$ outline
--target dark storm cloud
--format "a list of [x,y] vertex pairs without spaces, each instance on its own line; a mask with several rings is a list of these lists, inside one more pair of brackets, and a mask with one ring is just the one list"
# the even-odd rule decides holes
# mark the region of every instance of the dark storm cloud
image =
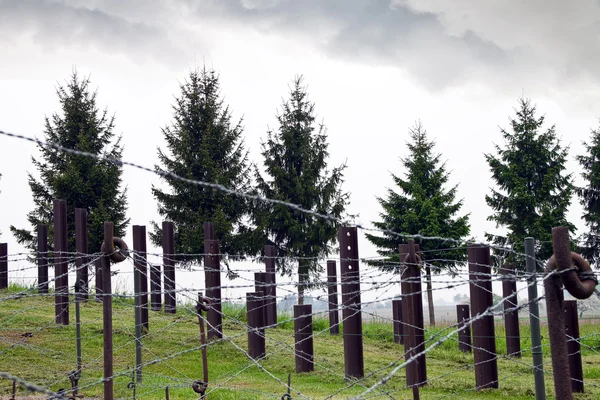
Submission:
[[163,27],[146,22],[129,20],[119,15],[112,14],[101,9],[81,5],[72,5],[65,2],[45,0],[0,0],[0,34],[15,38],[21,35],[31,35],[34,41],[48,49],[64,47],[95,48],[103,52],[124,54],[138,61],[145,61],[150,58],[157,58],[165,62],[176,59],[182,55],[182,50],[173,44],[167,32]]

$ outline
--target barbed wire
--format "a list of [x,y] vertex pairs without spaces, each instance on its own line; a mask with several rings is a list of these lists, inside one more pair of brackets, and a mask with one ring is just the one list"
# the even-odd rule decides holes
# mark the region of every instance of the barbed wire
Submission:
[[[224,372],[210,381],[210,393],[231,388],[230,383],[255,367],[270,382],[303,398],[312,396],[306,385],[286,383],[274,370],[278,365],[269,358],[299,359],[311,362],[320,375],[339,382],[324,398],[361,390],[356,399],[381,397],[394,398],[394,393],[407,390],[403,384],[390,389],[386,385],[402,370],[446,343],[458,343],[456,336],[464,327],[487,317],[496,318],[511,312],[517,313],[542,300],[543,295],[513,306],[518,293],[540,283],[531,278],[543,280],[568,271],[492,273],[472,272],[466,267],[480,265],[462,260],[443,258],[445,252],[464,251],[467,241],[441,237],[399,233],[392,230],[355,225],[358,229],[409,239],[432,240],[457,246],[420,252],[435,255],[424,262],[435,273],[429,283],[438,286],[413,291],[409,294],[392,293],[401,284],[419,285],[421,277],[406,277],[393,271],[414,265],[377,256],[354,259],[340,257],[340,262],[352,261],[392,268],[361,267],[357,280],[336,279],[336,298],[343,300],[336,305],[329,303],[328,294],[315,296],[316,292],[329,287],[328,276],[321,274],[313,283],[318,289],[307,288],[304,294],[327,305],[325,309],[312,308],[310,313],[297,317],[287,315],[278,317],[274,323],[257,329],[244,320],[244,314],[267,310],[267,303],[293,299],[302,283],[292,279],[271,283],[261,283],[245,276],[237,277],[243,284],[228,283],[210,288],[226,291],[254,290],[271,286],[286,294],[272,295],[266,293],[260,298],[263,302],[254,309],[243,306],[244,296],[228,295],[212,299],[214,305],[232,304],[241,308],[237,314],[211,307],[223,320],[222,326],[215,326],[195,308],[197,289],[171,279],[162,273],[168,265],[178,271],[209,272],[209,268],[173,266],[182,258],[197,259],[208,256],[217,256],[229,261],[261,262],[272,258],[289,261],[313,260],[321,265],[326,261],[318,257],[275,256],[248,256],[240,254],[174,254],[130,251],[127,268],[119,266],[113,274],[127,276],[135,272],[131,256],[141,256],[146,270],[142,278],[150,280],[151,289],[134,293],[95,293],[95,300],[115,299],[113,314],[118,323],[113,332],[120,342],[113,349],[132,359],[133,343],[140,342],[145,355],[151,357],[138,366],[158,381],[141,386],[140,395],[151,396],[167,387],[177,389],[190,388],[194,381],[193,373],[185,368],[184,358],[203,349],[217,352],[227,347],[241,364],[234,371]],[[36,338],[49,330],[70,330],[56,325],[54,313],[49,323],[43,309],[52,306],[64,312],[78,300],[79,291],[72,286],[59,293],[39,293],[36,286],[21,288],[14,284],[0,299],[0,355],[31,351],[55,366],[54,357],[62,357],[61,377],[45,379],[42,375],[27,371],[27,379],[8,372],[0,372],[1,377],[18,384],[27,390],[61,398],[73,394],[74,389],[53,391],[48,388],[68,382],[63,369],[75,363],[67,350],[57,351],[55,347],[74,339],[47,334],[48,344]],[[296,351],[295,346],[304,342],[322,340],[332,327],[341,327],[356,315],[369,317],[385,326],[386,332],[359,332],[373,346],[376,340],[397,338],[390,328],[398,321],[402,327],[421,332],[426,337],[421,352],[408,348],[376,360],[370,359],[370,369],[360,378],[348,378],[340,362],[314,354],[312,358]],[[494,295],[482,282],[502,282],[509,280],[527,284],[509,296],[503,297],[483,312],[442,328],[409,323],[368,311],[370,305],[457,288],[467,284]],[[66,148],[57,144],[0,130],[1,135],[17,138],[61,151],[134,168],[252,200],[285,206],[302,213],[344,225],[350,222],[328,214],[319,213],[289,202],[234,190],[219,184],[191,179],[116,158]],[[179,312],[173,315],[156,313],[150,315],[159,325],[136,338],[135,328],[144,328],[131,322],[131,310],[152,309],[147,297],[154,295],[162,296],[176,298]],[[9,254],[1,259],[12,264],[30,261],[40,256],[50,268],[53,264],[51,257],[57,257],[71,265],[85,256],[87,261],[80,268],[89,269],[93,279],[95,262],[105,254],[98,253],[86,254],[75,252],[33,252]],[[109,379],[115,381],[131,376],[132,368],[121,359],[111,377],[99,378],[103,355],[89,355],[81,370],[91,374],[76,390],[91,389]],[[513,364],[524,370],[498,377],[496,382],[531,372],[535,367],[520,359],[470,344],[472,351],[486,352],[495,360]],[[298,340],[288,327],[300,318],[311,318],[315,329],[331,312],[344,313],[335,323],[325,324]],[[244,336],[255,333],[270,346],[263,359],[255,359],[244,348]],[[198,333],[191,334],[195,318],[221,337],[199,345]],[[600,335],[595,333],[567,340],[580,343],[579,355],[585,350],[588,357],[600,355],[599,347],[585,342]],[[475,362],[448,369],[423,383],[431,385],[479,365]],[[29,335],[14,340],[10,335],[12,324],[20,324],[29,331],[35,325],[35,341],[28,343]],[[99,313],[89,316],[85,323],[90,328],[83,337],[91,341],[106,333],[97,331]],[[13,279],[32,280],[36,276],[20,275],[38,266],[19,266],[9,271]],[[178,328],[183,338],[164,349],[154,343],[169,337]],[[238,389],[258,394],[263,398],[280,397],[260,387]],[[527,257],[511,248],[473,242],[499,251]],[[70,266],[65,273],[47,280],[46,286],[78,270]],[[363,295],[373,297],[355,304],[344,299]],[[230,270],[241,274],[259,272],[256,268],[239,268]],[[155,281],[149,268],[161,271],[162,281]],[[600,387],[593,379],[586,379],[586,386],[594,388]],[[84,307],[89,314],[95,309],[93,300]],[[162,263],[148,261],[147,256],[162,257]],[[460,396],[458,388],[442,396]],[[59,302],[59,296],[73,296],[65,303]],[[543,266],[546,261],[533,258],[537,266]],[[462,394],[482,387],[462,388]],[[531,352],[534,347],[521,349],[521,354]],[[457,264],[454,268],[444,268],[447,263]],[[161,366],[158,370],[145,370],[153,366]],[[4,368],[11,364],[1,361],[0,365]],[[473,333],[472,338],[484,337]],[[164,385],[165,380],[176,384]],[[356,290],[347,289],[359,284]]]

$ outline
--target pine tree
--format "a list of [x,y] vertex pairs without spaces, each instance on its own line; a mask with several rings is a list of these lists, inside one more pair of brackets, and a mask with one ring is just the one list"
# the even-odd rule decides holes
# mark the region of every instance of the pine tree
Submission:
[[583,243],[581,250],[582,255],[593,265],[597,268],[600,261],[600,129],[591,130],[590,142],[583,142],[587,154],[577,156],[577,159],[583,170],[582,173],[585,183],[584,187],[577,188],[577,193],[584,210],[583,219],[587,228],[587,232],[583,234]]
[[[162,130],[170,156],[159,147],[158,154],[161,165],[155,165],[156,171],[173,173],[190,179],[216,183],[241,192],[251,191],[250,172],[251,168],[242,138],[243,128],[241,122],[232,123],[229,109],[219,97],[219,79],[215,71],[204,68],[190,72],[188,80],[180,86],[181,94],[173,107],[174,112],[172,124]],[[202,254],[204,250],[203,222],[214,222],[215,238],[221,241],[221,253],[244,254],[250,251],[252,235],[248,226],[251,202],[243,198],[205,187],[191,185],[168,176],[163,176],[170,188],[170,193],[153,186],[152,192],[158,203],[158,213],[175,224],[175,252],[181,254]],[[152,240],[157,245],[161,244],[162,230],[158,223],[153,222]],[[202,264],[203,256],[177,257],[178,262]]]
[[524,253],[524,238],[533,236],[537,241],[537,256],[543,260],[552,256],[551,231],[554,226],[569,226],[572,233],[575,228],[565,217],[573,195],[572,174],[565,174],[568,147],[563,148],[556,134],[554,125],[543,130],[544,116],[536,117],[536,107],[527,99],[520,98],[516,116],[510,119],[512,132],[501,129],[506,148],[495,145],[497,155],[485,154],[493,178],[499,190],[491,189],[491,194],[485,197],[487,203],[494,212],[487,219],[496,223],[496,227],[504,227],[507,231],[506,235],[497,235],[486,233],[487,240],[506,250],[497,250],[501,262],[517,262],[517,268],[524,268],[524,264],[518,254]]
[[[262,143],[262,152],[266,178],[256,169],[257,192],[266,197],[294,203],[314,212],[331,215],[339,219],[344,215],[349,196],[341,190],[345,165],[328,170],[327,166],[328,148],[326,131],[324,125],[315,123],[315,105],[308,100],[306,88],[302,86],[302,77],[295,77],[289,99],[283,103],[281,113],[277,114],[278,131],[268,131],[267,143]],[[312,285],[311,281],[323,270],[318,260],[330,254],[336,241],[339,225],[335,220],[320,218],[282,205],[262,202],[257,204],[254,216],[258,232],[262,233],[264,240],[276,246],[279,255],[287,258],[277,258],[277,268],[283,274],[292,276],[294,265],[290,258],[299,258],[297,266],[299,283],[298,290],[298,302],[303,305],[305,289]]]
[[[457,216],[463,204],[462,200],[456,201],[457,186],[446,189],[449,177],[444,163],[440,163],[441,154],[434,154],[435,141],[428,139],[426,131],[420,122],[408,130],[410,138],[407,144],[409,155],[401,160],[405,170],[405,179],[392,174],[392,178],[399,191],[388,189],[386,198],[376,198],[383,210],[379,214],[382,221],[374,222],[374,227],[408,235],[415,234],[463,240],[470,232],[468,215]],[[426,261],[433,258],[445,260],[435,262],[434,272],[451,271],[459,264],[465,261],[465,252],[460,250],[448,250],[448,243],[441,240],[423,240],[417,239],[422,253],[426,274],[430,323],[435,324],[433,297],[431,279],[431,265]],[[378,248],[378,253],[385,258],[371,263],[382,270],[399,274],[398,244],[402,239],[390,232],[380,236],[366,234],[367,239]]]
[[[103,238],[104,221],[113,221],[115,236],[124,236],[126,227],[130,220],[126,218],[127,202],[126,189],[121,186],[122,166],[106,161],[101,161],[92,157],[62,152],[54,148],[38,145],[42,158],[32,157],[32,163],[39,173],[39,180],[28,172],[28,179],[35,207],[26,217],[33,230],[10,228],[18,242],[25,245],[34,252],[37,248],[37,239],[35,234],[38,224],[49,224],[49,243],[53,242],[52,235],[53,199],[63,199],[67,201],[68,251],[75,251],[74,236],[74,208],[86,208],[88,213],[89,252],[99,252]],[[62,112],[45,119],[44,140],[67,148],[120,159],[122,155],[121,136],[115,138],[114,127],[114,116],[109,116],[107,110],[99,111],[96,100],[97,93],[89,90],[89,78],[80,79],[74,71],[66,86],[58,85],[57,92]]]

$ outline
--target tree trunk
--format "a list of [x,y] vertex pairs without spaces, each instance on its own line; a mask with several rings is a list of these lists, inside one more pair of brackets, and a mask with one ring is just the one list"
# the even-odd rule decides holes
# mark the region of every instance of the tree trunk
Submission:
[[434,311],[433,294],[432,287],[431,270],[428,264],[425,265],[426,276],[427,290],[428,302],[429,314],[430,326],[435,326],[435,318]]

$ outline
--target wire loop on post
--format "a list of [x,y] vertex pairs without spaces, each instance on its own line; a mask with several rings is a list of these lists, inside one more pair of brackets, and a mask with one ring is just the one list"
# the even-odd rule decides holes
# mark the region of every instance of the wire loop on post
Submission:
[[125,261],[129,255],[129,250],[127,245],[123,239],[114,236],[112,245],[107,246],[105,242],[102,243],[101,248],[101,253],[106,253],[113,262],[117,263]]
[[197,303],[196,307],[198,312],[203,311],[208,313],[209,307],[211,305],[211,301],[208,297],[202,296],[200,296]]
[[[568,291],[572,296],[578,299],[587,299],[593,294],[598,281],[588,262],[580,255],[574,252],[570,252],[571,265],[558,265],[556,255],[553,255],[549,260],[547,264],[547,271],[549,272],[553,270],[564,271],[560,273],[561,280]],[[576,270],[567,270],[572,266],[576,267]]]

